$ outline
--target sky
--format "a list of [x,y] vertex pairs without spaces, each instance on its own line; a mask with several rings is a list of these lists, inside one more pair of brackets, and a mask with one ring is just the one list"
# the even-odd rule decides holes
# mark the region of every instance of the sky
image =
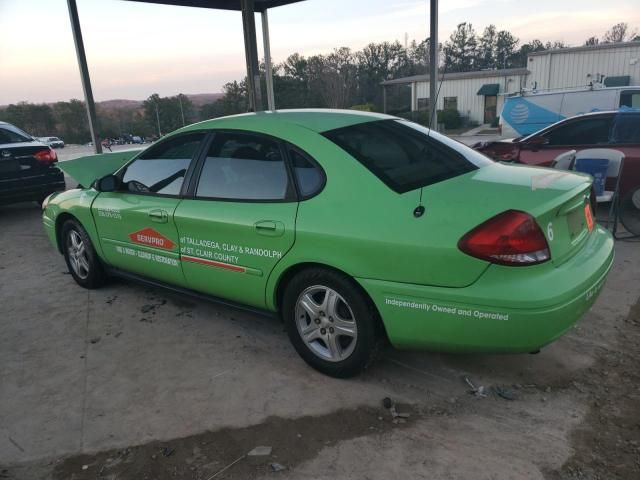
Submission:
[[[118,98],[144,99],[153,93],[165,95],[219,92],[226,82],[242,78],[245,70],[241,15],[237,12],[148,4],[118,0],[77,0],[95,100],[99,101]],[[83,97],[69,20],[66,0],[0,0],[0,105],[22,101],[47,102]],[[268,11],[273,62],[280,62],[293,52],[308,55],[327,53],[338,47],[347,46],[357,50],[371,42],[391,41],[420,40],[428,37],[428,0],[308,0]],[[592,35],[600,37],[613,24],[623,21],[640,30],[640,9],[636,0],[539,0],[533,1],[511,0],[440,0],[439,41],[445,41],[459,22],[470,21],[479,34],[491,22],[499,29],[508,29],[523,42],[536,38],[579,45]],[[259,54],[262,58],[261,16],[256,15]]]

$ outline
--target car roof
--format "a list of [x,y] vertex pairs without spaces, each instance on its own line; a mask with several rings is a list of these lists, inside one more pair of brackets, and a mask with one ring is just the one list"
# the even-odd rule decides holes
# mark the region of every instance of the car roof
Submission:
[[596,111],[579,114],[563,119],[564,120],[568,120],[581,118],[594,116],[607,115],[619,115],[640,114],[640,109],[632,108],[627,109],[609,110]]
[[286,110],[267,111],[235,115],[208,120],[191,125],[189,129],[195,128],[223,128],[228,125],[236,127],[245,121],[253,126],[260,124],[272,124],[276,122],[283,124],[296,125],[320,133],[339,128],[357,124],[381,120],[398,118],[389,115],[376,113],[353,110],[325,109],[292,109]]

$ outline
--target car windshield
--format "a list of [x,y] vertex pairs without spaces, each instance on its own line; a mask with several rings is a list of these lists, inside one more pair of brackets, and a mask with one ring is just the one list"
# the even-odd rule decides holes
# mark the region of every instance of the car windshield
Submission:
[[483,155],[445,136],[414,123],[402,120],[381,120],[353,125],[325,132],[323,135],[349,153],[394,191],[401,193],[449,179],[470,172],[493,162]]
[[34,141],[31,137],[23,131],[12,125],[4,124],[0,126],[0,144],[21,143]]

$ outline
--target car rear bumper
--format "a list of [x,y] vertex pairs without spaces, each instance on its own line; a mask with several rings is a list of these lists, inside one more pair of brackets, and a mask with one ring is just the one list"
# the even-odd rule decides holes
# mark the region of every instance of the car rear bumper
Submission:
[[50,171],[33,175],[9,179],[0,178],[0,204],[6,204],[27,201],[38,200],[53,192],[58,191],[65,190],[64,174],[56,168],[51,168]]
[[555,340],[574,325],[595,302],[613,262],[614,248],[612,236],[601,227],[597,227],[581,250],[568,261],[556,268],[550,263],[527,267],[509,267],[493,265],[472,285],[464,288],[446,288],[415,285],[367,279],[357,279],[369,294],[380,312],[390,341],[396,348],[415,348],[455,352],[528,352],[535,351]]

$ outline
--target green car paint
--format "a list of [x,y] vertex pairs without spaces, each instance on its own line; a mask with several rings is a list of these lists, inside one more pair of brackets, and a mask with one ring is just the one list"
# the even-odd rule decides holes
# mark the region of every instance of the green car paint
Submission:
[[95,180],[111,173],[115,172],[137,155],[142,150],[136,149],[125,151],[95,155],[64,161],[63,166],[66,173],[77,181],[79,185],[90,187]]
[[[323,265],[344,272],[359,284],[376,305],[391,343],[398,348],[425,348],[449,351],[482,351],[523,352],[537,350],[568,330],[593,305],[613,261],[613,241],[608,232],[596,225],[590,233],[580,208],[592,185],[589,177],[524,166],[510,166],[494,163],[431,185],[398,194],[322,133],[342,127],[395,118],[358,112],[301,110],[240,115],[203,122],[175,131],[168,139],[189,132],[226,131],[256,132],[288,142],[310,155],[323,169],[327,181],[320,193],[308,199],[277,202],[223,201],[182,196],[158,196],[124,192],[98,192],[92,188],[71,190],[51,197],[42,215],[50,239],[59,249],[60,220],[73,215],[85,227],[103,263],[187,289],[277,312],[280,288],[289,271],[302,265]],[[458,247],[458,241],[472,229],[509,208],[532,215],[546,236],[552,261],[525,267],[501,266],[464,254]],[[131,152],[88,157],[59,164],[60,168],[86,186],[106,174],[115,172],[131,159]],[[421,201],[426,213],[417,219],[413,212]],[[434,133],[438,141],[455,143]],[[458,145],[468,156],[477,154]]]

